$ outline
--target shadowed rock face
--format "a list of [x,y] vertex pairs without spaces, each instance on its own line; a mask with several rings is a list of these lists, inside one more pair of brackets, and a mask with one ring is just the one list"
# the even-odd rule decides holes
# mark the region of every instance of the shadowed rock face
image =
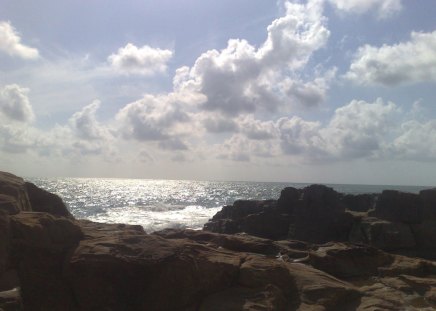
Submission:
[[410,224],[418,224],[423,222],[423,201],[419,194],[407,193],[391,190],[384,190],[379,197],[376,203],[375,210],[371,212],[371,216],[377,217],[385,220]]
[[44,190],[39,188],[32,183],[26,182],[25,185],[28,195],[32,211],[39,212],[46,212],[53,215],[60,216],[68,217],[72,218],[73,217],[63,202],[61,198],[56,195]]

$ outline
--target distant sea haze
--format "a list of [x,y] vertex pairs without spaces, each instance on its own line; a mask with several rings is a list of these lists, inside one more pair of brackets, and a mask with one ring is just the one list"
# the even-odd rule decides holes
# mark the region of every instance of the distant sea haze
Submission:
[[[288,187],[302,188],[310,184],[304,183],[241,182],[207,181],[168,180],[133,179],[66,178],[27,178],[38,186],[60,196],[76,218],[87,219],[98,222],[135,224],[143,226],[147,233],[167,228],[176,227],[199,229],[217,212],[225,205],[231,204],[237,199],[278,199],[283,188]],[[386,189],[417,193],[421,190],[430,187],[407,186],[326,184],[339,192],[351,194],[368,193],[378,193]]]

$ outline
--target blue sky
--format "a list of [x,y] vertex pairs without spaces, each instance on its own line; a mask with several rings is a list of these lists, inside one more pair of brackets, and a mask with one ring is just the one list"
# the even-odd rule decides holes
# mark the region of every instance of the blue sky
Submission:
[[299,1],[244,0],[236,1],[100,1],[0,1],[0,169],[26,176],[63,176],[241,180],[427,185],[436,185],[436,110],[435,106],[436,60],[436,7],[431,1],[377,0],[321,0]]

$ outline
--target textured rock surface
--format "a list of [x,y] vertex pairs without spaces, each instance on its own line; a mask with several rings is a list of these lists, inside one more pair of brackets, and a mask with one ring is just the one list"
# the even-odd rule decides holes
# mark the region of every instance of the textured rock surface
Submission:
[[6,211],[11,214],[15,214],[21,211],[30,211],[31,209],[26,189],[24,180],[21,178],[6,172],[0,172],[0,208]]

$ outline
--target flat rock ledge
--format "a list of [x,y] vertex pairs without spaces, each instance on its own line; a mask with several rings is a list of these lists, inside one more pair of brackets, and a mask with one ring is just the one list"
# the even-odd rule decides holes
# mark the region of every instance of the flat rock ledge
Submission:
[[[15,310],[254,310],[432,310],[436,308],[436,261],[390,253],[368,244],[334,240],[317,243],[309,240],[299,241],[288,236],[275,239],[256,236],[241,232],[230,234],[217,232],[170,229],[148,234],[139,226],[119,224],[104,224],[74,219],[58,198],[45,196],[44,200],[30,200],[27,183],[12,175],[0,172],[0,189],[8,189],[6,202],[0,210],[0,309],[4,311]],[[291,219],[288,231],[296,232],[292,213],[284,214],[284,218]],[[235,209],[233,213],[246,213],[250,208],[248,203],[240,212]],[[254,215],[264,213],[273,218],[268,212],[260,209]],[[384,218],[372,215],[373,218],[392,223]],[[315,210],[315,205],[328,197],[324,197],[311,205]],[[338,207],[331,206],[333,210],[343,213]],[[9,181],[13,185],[5,187]],[[31,191],[39,191],[37,187]]]

